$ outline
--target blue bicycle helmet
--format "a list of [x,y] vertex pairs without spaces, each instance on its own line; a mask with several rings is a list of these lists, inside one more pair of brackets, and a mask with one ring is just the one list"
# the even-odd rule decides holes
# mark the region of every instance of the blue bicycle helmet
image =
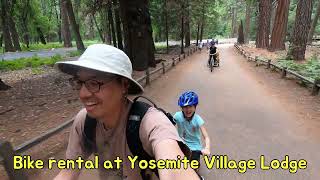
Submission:
[[178,105],[181,107],[195,105],[199,104],[198,103],[198,97],[196,93],[191,91],[188,91],[184,93],[179,97]]

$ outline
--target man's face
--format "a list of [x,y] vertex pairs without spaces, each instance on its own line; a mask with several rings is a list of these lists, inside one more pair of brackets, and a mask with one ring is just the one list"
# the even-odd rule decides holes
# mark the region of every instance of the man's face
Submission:
[[[84,83],[80,86],[79,93],[79,97],[81,101],[84,105],[89,115],[94,118],[99,119],[108,119],[109,115],[114,112],[120,108],[123,102],[123,95],[126,91],[126,90],[123,84],[117,80],[117,76],[105,74],[101,75],[94,71],[90,70],[80,70],[75,78],[75,79],[86,82],[88,87],[86,87]],[[97,88],[91,88],[95,86]],[[99,88],[100,85],[100,90]]]
[[188,106],[182,107],[182,112],[183,110],[184,114],[187,118],[191,118],[196,109],[194,105],[190,106]]

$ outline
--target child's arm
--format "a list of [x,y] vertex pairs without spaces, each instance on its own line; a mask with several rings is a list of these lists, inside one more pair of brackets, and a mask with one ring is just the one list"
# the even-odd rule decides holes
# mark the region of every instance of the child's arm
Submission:
[[203,136],[205,140],[205,147],[201,152],[205,155],[210,155],[210,139],[205,127],[202,125],[200,128]]

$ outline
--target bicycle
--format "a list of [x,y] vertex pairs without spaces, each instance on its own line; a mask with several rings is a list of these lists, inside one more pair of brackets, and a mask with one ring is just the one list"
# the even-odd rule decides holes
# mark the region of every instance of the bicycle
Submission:
[[215,65],[216,65],[215,58],[214,56],[218,53],[213,53],[215,54],[209,54],[209,67],[211,72],[212,72]]
[[[198,176],[200,179],[201,180],[205,180],[204,176],[201,175],[197,169],[196,172]],[[193,153],[200,154],[200,156],[201,156],[205,155],[200,151],[197,150],[192,152],[195,152]],[[195,160],[197,159],[193,159],[191,156],[191,159]],[[200,159],[198,159],[198,160],[200,164]]]

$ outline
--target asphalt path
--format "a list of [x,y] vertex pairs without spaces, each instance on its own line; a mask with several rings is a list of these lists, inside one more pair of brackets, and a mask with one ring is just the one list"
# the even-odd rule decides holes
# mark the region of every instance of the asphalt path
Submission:
[[0,54],[0,60],[13,60],[21,58],[27,58],[35,56],[42,57],[51,57],[57,55],[65,56],[68,55],[69,52],[77,50],[74,46],[73,48],[56,48],[45,50],[30,51],[24,52],[7,52],[3,54]]

